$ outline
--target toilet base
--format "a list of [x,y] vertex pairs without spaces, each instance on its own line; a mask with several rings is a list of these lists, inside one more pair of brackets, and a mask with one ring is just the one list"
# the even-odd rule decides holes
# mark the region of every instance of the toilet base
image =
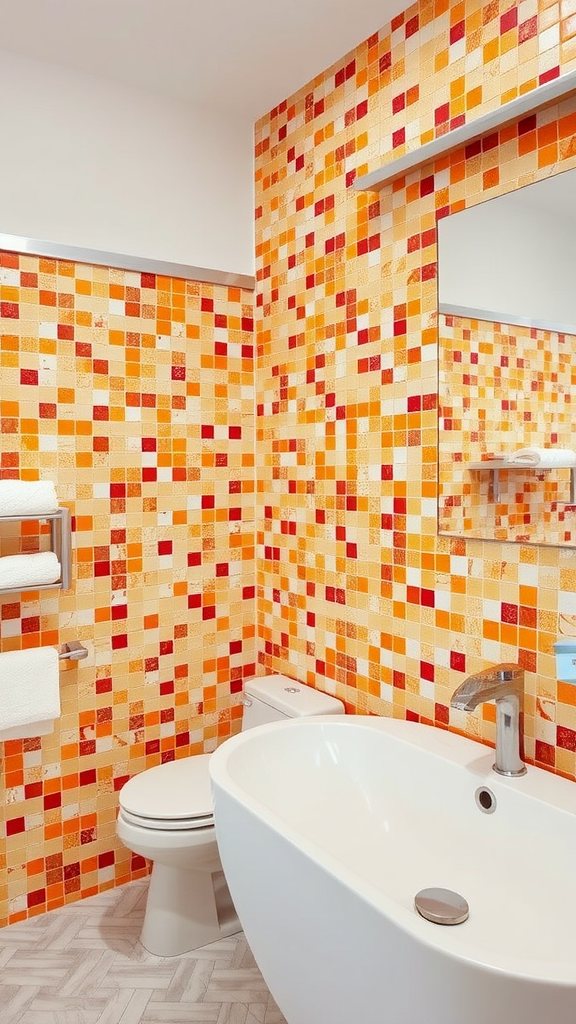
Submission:
[[150,882],[145,917],[140,940],[143,946],[152,954],[164,957],[179,955],[241,931],[241,927],[222,871],[207,872],[188,870],[154,862]]

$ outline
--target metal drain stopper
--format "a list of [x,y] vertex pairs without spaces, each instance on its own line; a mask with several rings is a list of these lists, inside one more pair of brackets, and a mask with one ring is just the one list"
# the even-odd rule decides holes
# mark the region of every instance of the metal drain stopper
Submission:
[[459,894],[449,889],[432,887],[420,890],[416,895],[414,901],[415,908],[422,917],[436,924],[445,925],[455,925],[465,922],[469,915],[469,906],[466,900]]

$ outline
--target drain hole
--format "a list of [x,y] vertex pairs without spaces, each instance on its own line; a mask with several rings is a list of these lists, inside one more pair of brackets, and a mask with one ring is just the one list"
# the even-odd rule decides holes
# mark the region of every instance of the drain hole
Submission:
[[419,914],[430,922],[441,925],[453,925],[460,924],[467,920],[469,915],[469,906],[464,897],[452,890],[433,887],[420,890],[416,895],[414,901],[415,908]]
[[481,811],[488,814],[494,812],[496,808],[496,799],[492,791],[485,787],[481,787],[476,790],[475,797],[476,802]]

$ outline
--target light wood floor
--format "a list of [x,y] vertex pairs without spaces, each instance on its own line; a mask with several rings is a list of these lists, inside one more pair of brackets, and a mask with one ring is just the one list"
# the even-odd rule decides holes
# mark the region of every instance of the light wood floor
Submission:
[[142,880],[0,930],[0,1024],[285,1024],[284,1019],[270,995],[242,934],[211,944],[180,957],[162,958],[148,953],[138,942],[148,881]]

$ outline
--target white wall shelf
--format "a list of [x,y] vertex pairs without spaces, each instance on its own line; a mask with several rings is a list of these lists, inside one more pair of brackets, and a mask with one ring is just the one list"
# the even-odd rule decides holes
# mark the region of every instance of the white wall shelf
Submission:
[[59,507],[56,512],[48,514],[43,513],[24,515],[0,516],[0,530],[3,523],[31,521],[40,522],[48,521],[50,528],[50,548],[56,555],[61,567],[61,580],[54,583],[46,584],[27,584],[23,587],[0,588],[0,594],[15,594],[23,592],[60,589],[67,590],[71,588],[71,522],[69,509],[65,507]]
[[379,169],[355,179],[353,186],[356,191],[379,191],[409,172],[430,163],[436,159],[453,151],[471,141],[503,127],[576,92],[576,70],[573,70],[526,93],[504,104],[498,108],[435,139],[389,162]]

